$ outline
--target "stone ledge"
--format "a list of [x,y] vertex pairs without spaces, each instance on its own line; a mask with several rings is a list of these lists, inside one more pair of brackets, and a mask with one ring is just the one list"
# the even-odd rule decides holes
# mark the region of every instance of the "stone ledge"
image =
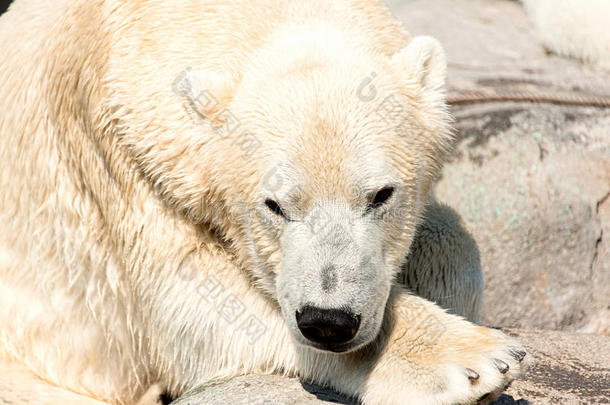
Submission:
[[[521,340],[537,363],[521,379],[514,381],[510,388],[493,405],[528,404],[610,404],[610,337],[554,331],[538,331],[514,329],[506,329],[505,332]],[[192,391],[173,403],[177,405],[285,405],[320,405],[332,403],[355,404],[350,399],[326,389],[301,382],[297,379],[277,376],[263,376],[249,375],[227,381],[211,382]]]

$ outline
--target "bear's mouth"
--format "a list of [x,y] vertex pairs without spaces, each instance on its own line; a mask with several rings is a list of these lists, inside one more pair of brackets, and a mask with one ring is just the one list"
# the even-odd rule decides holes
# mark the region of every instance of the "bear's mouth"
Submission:
[[325,352],[331,352],[339,354],[346,353],[353,351],[360,347],[350,343],[338,344],[332,345],[334,344],[324,344],[316,343],[308,341],[304,346],[310,347],[317,350]]

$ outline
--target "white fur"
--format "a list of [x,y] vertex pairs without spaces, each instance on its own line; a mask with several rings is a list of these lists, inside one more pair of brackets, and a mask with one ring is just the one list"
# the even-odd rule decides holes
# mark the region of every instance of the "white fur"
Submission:
[[[524,366],[509,352],[520,345],[497,331],[477,326],[393,284],[419,226],[426,220],[429,188],[443,161],[451,136],[443,89],[445,65],[441,47],[431,38],[410,39],[384,6],[372,0],[248,1],[177,2],[156,0],[94,2],[18,0],[0,20],[0,102],[6,107],[0,113],[0,319],[0,358],[10,364],[0,398],[21,398],[19,403],[40,403],[37,388],[41,382],[56,389],[52,402],[68,392],[115,404],[153,400],[159,386],[177,396],[205,381],[247,373],[282,373],[300,376],[362,398],[367,405],[402,403],[471,403],[487,392],[498,393]],[[294,311],[306,301],[329,306],[345,305],[362,316],[362,328],[345,354],[316,350],[294,327]],[[416,261],[443,260],[455,264],[446,275],[456,282],[444,292],[462,289],[466,301],[478,302],[480,283],[466,282],[481,271],[469,253],[432,256],[422,251]],[[340,251],[340,238],[323,238],[307,224],[317,208],[350,234],[355,243]],[[327,262],[337,266],[338,288],[331,294],[320,290],[317,276]],[[391,183],[396,193],[382,208],[365,217],[371,194]],[[478,304],[441,302],[459,314],[476,320]],[[391,96],[405,109],[381,118],[376,107]],[[280,218],[265,207],[265,198],[275,198],[293,221]],[[246,156],[243,139],[257,139],[262,147]],[[510,363],[510,372],[501,375],[493,365],[494,357]],[[480,372],[480,380],[472,385],[466,377],[466,367]],[[25,381],[10,378],[17,367],[29,376]],[[238,119],[240,136],[226,132]],[[473,248],[454,241],[457,250]],[[426,285],[421,294],[439,289]]]
[[585,62],[605,68],[610,70],[610,31],[607,27],[610,23],[610,2],[606,0],[523,0],[525,8],[537,29],[545,46],[549,49],[558,54],[579,59]]

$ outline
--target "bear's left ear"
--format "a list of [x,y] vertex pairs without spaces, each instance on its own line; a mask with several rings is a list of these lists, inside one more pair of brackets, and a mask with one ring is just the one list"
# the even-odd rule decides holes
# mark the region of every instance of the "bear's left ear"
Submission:
[[444,93],[444,88],[446,76],[446,59],[444,50],[437,40],[428,36],[418,36],[413,38],[409,44],[400,51],[393,55],[392,62],[397,71],[407,72],[412,75],[422,87],[428,90]]

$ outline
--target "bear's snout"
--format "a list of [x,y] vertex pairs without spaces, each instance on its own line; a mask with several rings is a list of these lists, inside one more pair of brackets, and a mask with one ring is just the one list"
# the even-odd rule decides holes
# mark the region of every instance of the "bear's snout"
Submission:
[[296,311],[296,318],[298,327],[304,337],[313,342],[321,345],[326,349],[332,351],[344,351],[338,349],[338,346],[345,344],[354,338],[358,331],[361,317],[343,309],[324,309],[307,305],[299,311]]

